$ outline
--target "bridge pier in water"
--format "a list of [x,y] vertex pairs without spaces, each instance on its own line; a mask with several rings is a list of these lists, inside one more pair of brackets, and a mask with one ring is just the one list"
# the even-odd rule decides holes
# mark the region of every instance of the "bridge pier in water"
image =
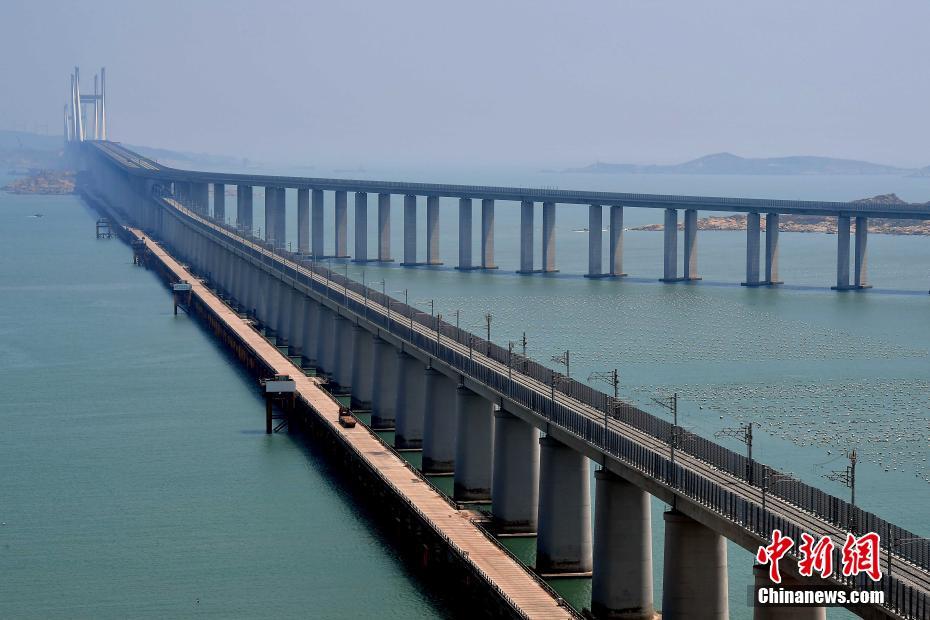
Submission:
[[439,226],[440,221],[439,200],[439,196],[427,196],[426,204],[427,242],[426,264],[434,266],[443,265],[440,255],[440,249]]
[[651,507],[649,494],[635,485],[602,468],[595,473],[595,504],[592,595],[591,609],[594,617],[599,619],[618,618],[633,620],[650,620],[654,619]]
[[497,530],[509,534],[537,532],[540,454],[539,429],[506,411],[501,409],[494,412],[494,443],[492,485],[492,517]]
[[458,264],[455,269],[462,270],[469,270],[474,269],[472,262],[472,200],[469,198],[459,198],[459,219]]
[[549,273],[557,272],[556,265],[556,235],[555,230],[556,206],[554,202],[543,202],[542,209],[542,273]]
[[319,260],[325,257],[324,218],[324,197],[323,190],[317,189],[311,190],[311,246],[310,251],[314,259]]
[[754,287],[764,284],[760,280],[760,214],[757,212],[751,212],[747,214],[747,234],[746,257],[746,279],[742,284],[745,286]]
[[783,284],[779,277],[778,269],[779,249],[779,233],[780,217],[778,213],[769,212],[766,216],[765,275],[765,279],[764,284],[771,285]]
[[421,264],[417,262],[417,197],[414,195],[404,195],[404,222],[403,231],[404,245],[402,266],[415,266]]
[[424,398],[425,402],[424,417],[422,467],[423,473],[436,474],[444,474],[453,473],[455,468],[456,438],[456,426],[457,422],[455,406],[456,398],[456,387],[450,379],[437,370],[430,368],[425,371],[424,384]]
[[664,217],[663,238],[664,257],[663,266],[663,277],[660,281],[667,282],[677,282],[681,280],[678,276],[677,263],[678,253],[677,249],[678,231],[678,213],[677,209],[665,209]]
[[310,190],[306,188],[299,188],[297,191],[297,251],[300,255],[307,256],[310,252]]
[[363,410],[370,410],[372,405],[373,354],[373,338],[367,330],[355,325],[353,329],[354,344],[353,348],[352,383],[353,388],[352,397],[352,407]]
[[393,261],[390,255],[390,222],[391,200],[391,194],[387,193],[380,193],[378,196],[378,262],[389,262]]
[[534,226],[534,212],[535,206],[532,201],[521,201],[520,247],[520,268],[517,273],[526,274],[534,273],[534,253],[533,248]]
[[454,489],[453,496],[456,501],[486,501],[491,499],[494,443],[494,404],[465,387],[461,386],[456,389],[456,450],[454,474]]
[[725,620],[729,617],[728,606],[728,582],[726,541],[724,537],[680,512],[669,510],[664,513],[665,529],[662,614],[663,620],[693,619]]
[[497,269],[494,260],[494,226],[495,204],[493,199],[482,199],[481,250],[481,269]]
[[236,219],[237,227],[251,236],[253,227],[253,190],[252,186],[244,185],[237,185],[237,210]]
[[602,206],[593,204],[589,206],[589,241],[588,272],[585,277],[596,278],[602,277],[602,256],[603,252],[602,245],[603,234],[602,233],[603,223]]
[[368,262],[368,257],[367,249],[368,243],[367,217],[368,215],[368,196],[366,192],[355,192],[355,218],[354,225],[355,229],[354,244],[354,262]]
[[399,450],[408,450],[421,449],[423,445],[423,437],[425,406],[425,369],[421,362],[409,354],[404,353],[398,361],[398,371],[399,375],[397,385],[396,414],[394,445]]
[[213,219],[224,224],[226,220],[225,209],[225,184],[221,183],[213,183],[213,193],[214,197],[213,204],[213,211],[212,215]]
[[372,345],[372,412],[371,423],[373,428],[380,429],[391,429],[395,428],[397,382],[398,378],[396,356],[393,347],[382,338],[374,335]]
[[347,191],[343,190],[337,190],[334,194],[334,219],[335,245],[334,258],[344,259],[349,257],[347,245]]
[[696,281],[702,279],[698,276],[697,263],[698,214],[696,209],[686,209],[684,213],[684,245],[683,268],[683,280],[688,281]]
[[587,457],[547,435],[539,439],[540,457],[538,521],[536,571],[542,575],[564,573],[587,575],[591,573],[593,564],[592,554],[591,509],[589,475],[589,461]]

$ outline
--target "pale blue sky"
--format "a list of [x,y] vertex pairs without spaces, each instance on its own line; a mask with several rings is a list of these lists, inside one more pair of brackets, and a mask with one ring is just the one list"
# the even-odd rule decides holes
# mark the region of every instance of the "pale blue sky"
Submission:
[[817,154],[909,165],[930,165],[930,80],[928,76],[930,5],[926,0],[708,1],[638,0],[441,2],[434,0],[305,2],[191,0],[142,2],[11,0],[0,5],[0,128],[32,128],[42,124],[59,133],[71,66],[81,64],[85,91],[100,64],[108,67],[111,138],[131,143],[273,160],[328,164],[407,163],[581,165],[596,160],[619,162],[671,162],[725,150],[748,156]]

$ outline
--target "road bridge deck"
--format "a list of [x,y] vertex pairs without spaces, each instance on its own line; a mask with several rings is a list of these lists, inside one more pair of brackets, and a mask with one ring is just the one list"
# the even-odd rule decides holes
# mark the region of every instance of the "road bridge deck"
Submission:
[[527,617],[546,619],[570,619],[575,617],[571,610],[561,605],[559,600],[532,575],[492,541],[471,521],[469,512],[456,510],[433,488],[411,473],[409,465],[387,447],[365,426],[357,425],[353,428],[344,428],[338,422],[339,404],[321,387],[318,378],[308,377],[275,347],[258,333],[199,280],[160,246],[149,239],[139,229],[129,228],[130,232],[145,243],[147,247],[177,278],[192,283],[192,293],[220,320],[225,324],[260,358],[277,373],[294,376],[298,396],[330,426],[375,470],[390,487],[418,510],[441,536],[450,541],[455,551],[506,596],[514,607]]

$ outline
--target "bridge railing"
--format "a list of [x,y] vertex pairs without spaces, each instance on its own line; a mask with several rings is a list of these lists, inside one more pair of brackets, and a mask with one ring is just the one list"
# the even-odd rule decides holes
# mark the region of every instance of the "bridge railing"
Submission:
[[[606,453],[657,479],[766,540],[776,527],[798,540],[802,530],[798,526],[691,471],[569,407],[510,378],[506,372],[499,371],[473,358],[474,351],[551,386],[557,391],[570,396],[610,417],[615,418],[670,445],[677,434],[676,448],[751,484],[760,485],[765,475],[779,475],[779,484],[767,492],[841,529],[879,532],[889,544],[907,539],[909,544],[889,548],[895,555],[925,569],[930,569],[930,541],[812,486],[767,467],[710,440],[679,428],[676,434],[673,425],[628,403],[612,405],[606,394],[569,379],[560,380],[558,373],[521,355],[517,366],[510,351],[352,280],[318,263],[302,260],[294,254],[243,244],[242,249],[272,269],[290,271],[289,277],[294,277],[294,268],[280,262],[281,257],[307,268],[301,280],[311,289],[339,303],[422,350],[528,408]],[[881,585],[839,578],[849,585],[886,588],[886,606],[908,617],[928,617],[930,596],[886,575]],[[230,226],[211,222],[190,209],[200,227],[222,228],[237,237],[241,234]],[[391,311],[389,316],[347,295],[347,290],[362,296],[368,303]],[[415,323],[439,334],[439,338],[428,337],[410,326]],[[467,355],[449,346],[450,341],[469,347]],[[574,393],[565,392],[563,381],[569,384]]]

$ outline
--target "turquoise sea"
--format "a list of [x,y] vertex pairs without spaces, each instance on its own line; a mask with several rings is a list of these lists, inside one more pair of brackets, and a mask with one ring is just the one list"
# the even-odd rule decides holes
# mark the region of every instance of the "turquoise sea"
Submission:
[[[169,296],[152,275],[130,265],[131,252],[119,242],[93,239],[94,214],[73,197],[0,196],[0,454],[0,550],[0,572],[0,617],[181,617],[198,614],[220,617],[348,617],[445,615],[446,609],[407,574],[310,451],[287,436],[264,437],[258,394],[217,345],[186,317],[172,317]],[[490,311],[493,339],[502,344],[526,334],[529,354],[544,361],[568,348],[575,378],[618,368],[622,395],[661,414],[650,398],[673,391],[680,395],[681,424],[708,436],[744,421],[757,423],[755,457],[844,496],[849,491],[823,476],[845,466],[844,451],[855,446],[860,455],[857,503],[922,535],[930,535],[930,281],[930,238],[872,235],[869,241],[870,291],[841,293],[828,290],[835,280],[835,235],[782,233],[780,289],[742,288],[746,237],[737,231],[699,233],[700,284],[661,284],[661,233],[627,231],[624,280],[586,280],[587,208],[562,206],[557,215],[557,275],[518,277],[517,204],[497,203],[497,272],[457,272],[457,202],[442,201],[440,269],[333,263],[350,274],[423,305],[480,332]],[[930,180],[893,177],[771,177],[567,175],[521,170],[374,170],[358,173],[300,169],[299,174],[753,197],[853,199],[892,191],[912,202],[930,199]],[[730,545],[731,617],[751,618],[745,599],[752,557]],[[653,505],[657,606],[661,598],[662,508]],[[555,582],[575,605],[587,605],[587,580]],[[401,259],[402,200],[394,197],[393,257]],[[626,209],[626,227],[659,221],[659,211]],[[533,542],[519,539],[508,542],[531,563]],[[291,241],[296,245],[296,197],[289,193]],[[425,203],[419,213],[421,259],[425,254]],[[478,257],[479,204],[474,205],[474,258]],[[327,249],[332,249],[332,205],[327,203]],[[261,222],[261,193],[257,190],[255,222]],[[234,213],[235,196],[227,197],[227,213]],[[375,253],[372,227],[368,255]],[[350,253],[353,210],[350,198]]]

